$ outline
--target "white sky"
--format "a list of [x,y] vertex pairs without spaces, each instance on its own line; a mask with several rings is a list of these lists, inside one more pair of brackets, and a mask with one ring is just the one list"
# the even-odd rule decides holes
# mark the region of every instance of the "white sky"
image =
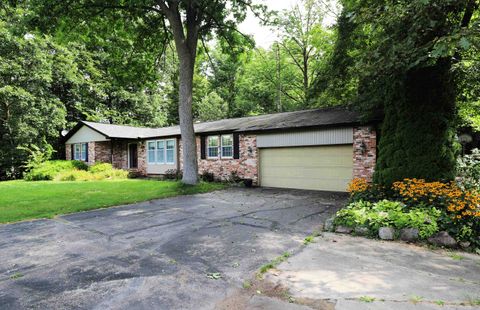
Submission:
[[[269,47],[274,43],[277,38],[276,32],[268,27],[260,26],[260,21],[250,12],[249,12],[244,22],[239,25],[239,29],[242,33],[253,35],[255,39],[257,46],[265,48]],[[300,0],[256,0],[257,3],[262,3],[267,5],[270,10],[274,10],[279,11],[286,10],[291,8],[300,2]],[[335,22],[335,18],[333,14],[329,14],[324,21],[325,24],[330,25]]]

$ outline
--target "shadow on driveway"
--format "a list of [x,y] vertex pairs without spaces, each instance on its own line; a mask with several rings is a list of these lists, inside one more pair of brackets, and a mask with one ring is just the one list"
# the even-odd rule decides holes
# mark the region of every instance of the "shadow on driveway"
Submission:
[[[63,216],[50,220],[40,220],[0,226],[0,304],[2,309],[180,309],[211,309],[231,291],[240,287],[245,279],[249,279],[259,266],[283,253],[301,248],[303,238],[316,229],[344,203],[346,196],[319,192],[291,190],[230,188],[226,190],[190,196],[184,196]],[[222,277],[216,281],[207,277],[208,273],[219,273]]]

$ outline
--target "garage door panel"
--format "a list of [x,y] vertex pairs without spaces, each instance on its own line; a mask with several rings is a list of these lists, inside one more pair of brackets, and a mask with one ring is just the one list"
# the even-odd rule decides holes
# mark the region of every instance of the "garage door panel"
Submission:
[[336,179],[340,175],[348,175],[352,173],[352,168],[347,166],[319,167],[299,167],[291,166],[289,167],[273,167],[262,173],[262,177],[286,177],[284,176],[292,177],[296,177],[314,179]]
[[287,166],[289,162],[292,167],[298,167],[298,163],[304,162],[308,160],[309,166],[315,167],[336,166],[346,166],[351,167],[352,157],[341,157],[343,156],[335,157],[323,157],[311,158],[307,156],[284,156],[277,158],[273,158],[269,165],[270,166]]
[[345,191],[348,182],[352,179],[353,163],[353,145],[336,145],[333,146],[299,147],[277,148],[260,149],[260,177],[262,186],[306,189],[340,191]]

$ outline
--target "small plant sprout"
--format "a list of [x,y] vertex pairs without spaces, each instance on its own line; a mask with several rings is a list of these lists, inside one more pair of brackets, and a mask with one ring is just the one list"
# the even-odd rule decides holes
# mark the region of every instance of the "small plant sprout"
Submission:
[[245,280],[242,285],[243,288],[246,289],[250,289],[252,286],[251,282],[249,280]]
[[445,305],[445,302],[441,300],[438,300],[434,302],[436,304],[441,306]]
[[16,279],[20,278],[24,276],[22,273],[18,272],[14,273],[14,274],[10,276],[10,279]]
[[276,267],[281,263],[287,260],[291,255],[289,252],[284,252],[282,255],[276,258],[270,262],[261,266],[257,275],[257,278],[261,278],[263,276],[261,275],[267,272],[267,271]]
[[416,304],[422,301],[423,299],[423,297],[422,296],[412,295],[409,300],[414,304]]
[[310,243],[314,241],[314,237],[310,235],[311,236],[307,236],[304,240],[304,245],[308,245]]
[[449,255],[451,256],[450,257],[455,260],[463,260],[465,257],[457,253],[453,253]]
[[212,273],[207,273],[207,278],[215,280],[221,279],[222,277],[220,273],[216,272]]
[[358,299],[363,302],[370,303],[376,300],[376,298],[375,297],[367,296],[362,296]]

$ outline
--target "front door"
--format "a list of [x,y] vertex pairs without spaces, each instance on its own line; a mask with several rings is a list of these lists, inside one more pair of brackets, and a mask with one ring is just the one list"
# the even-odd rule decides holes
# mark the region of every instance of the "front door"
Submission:
[[138,166],[138,158],[137,145],[135,142],[134,144],[130,144],[128,145],[129,167],[130,169],[139,167]]

